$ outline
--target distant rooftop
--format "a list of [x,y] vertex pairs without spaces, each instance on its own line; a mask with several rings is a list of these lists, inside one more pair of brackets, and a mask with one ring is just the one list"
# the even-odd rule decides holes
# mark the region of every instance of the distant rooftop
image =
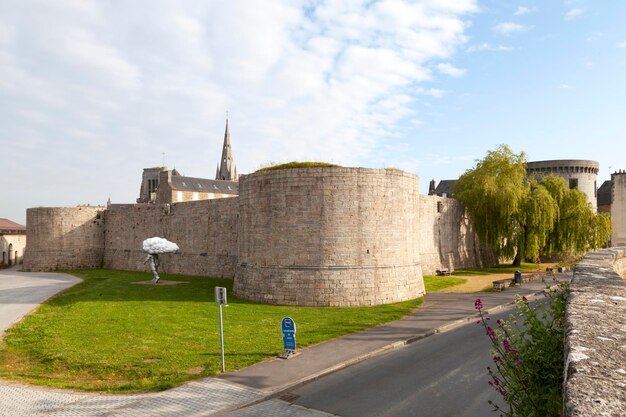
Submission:
[[238,182],[234,181],[216,180],[188,177],[176,175],[172,175],[171,180],[172,189],[180,191],[201,192],[206,193],[229,194],[238,194]]
[[21,232],[26,232],[26,227],[10,220],[5,218],[0,218],[0,234],[9,233],[18,234]]
[[452,189],[454,185],[458,180],[441,180],[437,186],[432,194],[433,195],[442,196],[453,197],[453,193]]
[[597,189],[597,206],[604,205],[611,205],[611,180],[607,180]]

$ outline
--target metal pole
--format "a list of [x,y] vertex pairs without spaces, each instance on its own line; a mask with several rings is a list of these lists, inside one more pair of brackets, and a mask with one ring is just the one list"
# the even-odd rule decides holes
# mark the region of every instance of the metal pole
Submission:
[[220,332],[221,354],[221,365],[222,371],[224,374],[225,370],[225,366],[224,349],[223,325],[222,316],[222,304],[219,304],[219,324]]

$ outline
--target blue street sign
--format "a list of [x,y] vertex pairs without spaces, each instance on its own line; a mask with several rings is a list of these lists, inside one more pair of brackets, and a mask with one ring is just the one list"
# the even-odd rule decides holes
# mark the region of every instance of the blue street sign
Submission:
[[296,325],[294,321],[290,317],[286,317],[282,320],[281,325],[282,335],[284,347],[285,350],[292,350],[292,351],[296,349],[296,339],[295,335],[296,331]]

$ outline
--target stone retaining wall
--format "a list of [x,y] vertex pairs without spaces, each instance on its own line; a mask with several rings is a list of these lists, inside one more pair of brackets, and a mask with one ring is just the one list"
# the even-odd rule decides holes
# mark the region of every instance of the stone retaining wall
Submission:
[[626,407],[626,284],[624,280],[626,268],[626,247],[618,247],[590,253],[575,267],[566,313],[564,407],[566,417],[609,416],[622,416]]

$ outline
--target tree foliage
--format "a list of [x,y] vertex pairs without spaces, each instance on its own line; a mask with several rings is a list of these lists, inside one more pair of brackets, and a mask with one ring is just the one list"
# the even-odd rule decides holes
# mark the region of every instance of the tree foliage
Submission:
[[514,264],[518,266],[523,258],[533,259],[542,254],[575,255],[604,245],[610,239],[611,221],[607,215],[595,213],[582,192],[569,188],[563,178],[552,176],[545,177],[541,182],[526,177],[526,162],[524,153],[516,154],[506,145],[499,145],[496,150],[489,151],[484,159],[477,161],[477,166],[465,172],[454,186],[454,194],[466,207],[482,244],[494,249],[499,257],[514,258]]

